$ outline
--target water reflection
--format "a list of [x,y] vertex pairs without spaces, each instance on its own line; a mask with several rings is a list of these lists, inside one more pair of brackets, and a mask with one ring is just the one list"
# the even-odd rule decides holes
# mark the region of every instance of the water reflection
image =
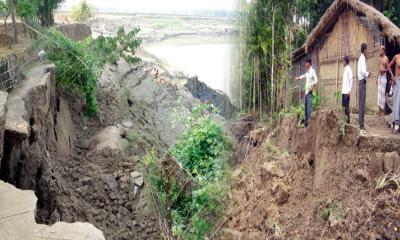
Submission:
[[191,76],[198,76],[200,81],[205,82],[209,87],[226,92],[229,96],[229,85],[231,77],[231,56],[233,44],[227,43],[220,43],[216,44],[184,45],[163,45],[146,47],[146,50],[152,54],[166,61],[170,66],[179,71],[181,71]]

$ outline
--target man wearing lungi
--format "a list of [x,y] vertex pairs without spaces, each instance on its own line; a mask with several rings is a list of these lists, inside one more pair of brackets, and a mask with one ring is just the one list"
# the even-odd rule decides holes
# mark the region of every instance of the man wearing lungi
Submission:
[[398,55],[395,55],[391,62],[390,62],[388,70],[391,75],[392,76],[393,76],[392,69],[391,71],[392,66],[395,66],[395,75],[393,83],[393,108],[392,117],[393,129],[393,133],[399,133],[400,125],[400,54],[396,54]]
[[380,75],[379,75],[377,80],[378,92],[378,100],[379,114],[380,116],[384,115],[385,111],[386,97],[386,89],[387,81],[388,77],[389,59],[386,54],[385,46],[381,46],[380,48],[379,67]]

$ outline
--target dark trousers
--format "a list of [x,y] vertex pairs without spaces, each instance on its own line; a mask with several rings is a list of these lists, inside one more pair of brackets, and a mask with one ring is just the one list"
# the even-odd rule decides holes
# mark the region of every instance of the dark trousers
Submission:
[[365,128],[364,122],[365,112],[366,93],[366,80],[364,79],[359,81],[359,124],[360,128]]
[[348,94],[342,94],[342,105],[344,109],[344,112],[347,118],[347,123],[350,123],[350,95]]
[[309,121],[311,117],[312,111],[312,91],[306,95],[305,98],[305,126],[307,127],[309,123]]

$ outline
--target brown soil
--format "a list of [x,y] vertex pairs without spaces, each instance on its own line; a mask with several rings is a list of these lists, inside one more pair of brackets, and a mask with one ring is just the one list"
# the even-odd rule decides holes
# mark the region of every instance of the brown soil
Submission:
[[367,116],[368,134],[361,136],[355,126],[345,125],[340,112],[330,109],[320,110],[313,118],[309,128],[299,128],[297,117],[284,117],[275,127],[265,126],[250,132],[241,142],[239,150],[243,161],[234,172],[232,195],[224,231],[223,239],[400,239],[400,192],[392,185],[379,190],[375,189],[378,178],[388,171],[398,171],[400,158],[397,152],[400,148],[399,138],[390,134],[390,130],[385,126],[386,119],[373,116]]
[[14,34],[13,29],[11,21],[7,23],[7,29],[5,26],[3,21],[0,25],[0,33],[2,36],[0,47],[0,57],[2,57],[12,53],[14,53],[18,56],[24,52],[26,48],[31,42],[32,41],[27,30],[26,29],[21,23],[17,23],[18,42],[16,45],[13,40]]
[[[127,151],[112,147],[98,148],[101,144],[93,137],[112,126],[122,130],[118,125],[126,119],[118,105],[118,101],[110,101],[111,96],[115,100],[117,96],[103,89],[98,89],[102,97],[99,102],[101,110],[99,117],[88,119],[82,114],[82,101],[80,97],[62,89],[55,90],[55,73],[54,66],[40,65],[30,70],[27,74],[28,78],[15,90],[11,93],[7,101],[2,156],[0,170],[0,179],[12,184],[21,189],[33,190],[38,198],[36,216],[37,223],[52,224],[59,221],[72,222],[89,222],[102,231],[107,239],[158,239],[159,237],[156,218],[147,205],[143,188],[143,180],[140,176],[138,162],[147,149],[143,150],[131,148]],[[132,116],[130,120],[140,128],[139,119]],[[153,143],[151,138],[145,144],[162,147],[162,145]],[[122,132],[117,140],[122,142],[126,141]],[[108,112],[102,111],[108,108]]]

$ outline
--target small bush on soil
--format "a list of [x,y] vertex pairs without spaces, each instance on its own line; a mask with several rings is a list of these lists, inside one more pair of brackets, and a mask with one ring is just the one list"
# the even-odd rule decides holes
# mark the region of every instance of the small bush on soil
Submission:
[[328,221],[331,216],[334,212],[336,208],[336,205],[332,204],[330,204],[330,205],[322,210],[321,218],[325,221]]
[[289,107],[291,108],[284,109],[279,112],[273,114],[270,123],[271,124],[274,126],[278,121],[284,117],[289,115],[293,115],[298,116],[299,119],[304,119],[305,115],[304,106],[304,104],[301,104],[297,105],[293,105]]
[[193,113],[183,122],[187,127],[187,131],[181,135],[177,143],[169,150],[175,160],[167,162],[158,159],[155,152],[151,152],[142,160],[143,170],[149,195],[164,222],[171,222],[171,226],[164,231],[164,235],[178,239],[191,239],[196,240],[204,239],[213,229],[213,222],[221,212],[228,185],[229,167],[227,156],[232,146],[221,126],[212,119],[210,115],[205,112],[208,106],[202,105],[194,110]]
[[54,29],[42,32],[37,42],[39,48],[46,51],[48,59],[56,65],[56,77],[57,83],[66,87],[72,90],[77,91],[85,97],[86,101],[86,115],[91,116],[96,114],[98,110],[97,99],[97,81],[101,73],[103,68],[106,63],[114,63],[120,58],[124,58],[128,63],[135,64],[141,60],[134,55],[136,50],[140,45],[141,41],[136,36],[139,30],[136,29],[126,34],[124,28],[120,28],[116,37],[105,37],[101,36],[96,39],[89,38],[82,42],[75,42],[67,38],[60,32]]

